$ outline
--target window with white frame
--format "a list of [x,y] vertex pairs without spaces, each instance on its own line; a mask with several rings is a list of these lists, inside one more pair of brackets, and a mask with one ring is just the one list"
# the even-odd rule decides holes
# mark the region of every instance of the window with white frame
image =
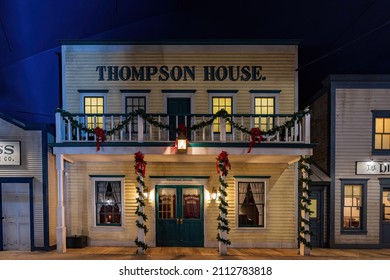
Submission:
[[[133,113],[140,109],[141,109],[146,112],[146,97],[144,96],[126,96],[125,99],[125,108],[126,114]],[[134,118],[131,124],[131,131],[137,134],[138,130],[138,119]],[[146,129],[146,123],[144,123],[144,132]]]
[[[228,114],[234,114],[235,95],[237,94],[238,90],[208,90],[209,98],[210,110],[213,115],[222,109],[226,110]],[[221,122],[220,118],[216,118],[213,123],[212,128],[214,133],[220,133],[220,122]],[[230,124],[226,124],[226,133],[232,133],[232,127]]]
[[[267,91],[261,90],[252,90],[250,91],[252,98],[252,113],[258,115],[272,115],[277,114],[278,110],[278,99],[280,92],[279,90],[271,90]],[[256,117],[254,121],[254,126],[259,128],[263,131],[267,131],[268,129],[272,129],[274,125],[274,118],[271,116],[263,116],[259,117]]]
[[[100,114],[104,114],[104,97],[102,96],[84,96],[84,113],[88,115],[92,115],[87,117],[87,127],[93,130],[96,126],[97,127],[103,128],[103,116],[99,116]],[[97,116],[92,116],[93,114],[97,114]]]
[[239,181],[237,190],[238,204],[238,227],[265,227],[266,195],[266,187],[264,181]]
[[108,180],[100,179],[95,179],[94,182],[94,200],[95,210],[94,217],[96,226],[122,226],[122,195],[122,180],[106,179]]

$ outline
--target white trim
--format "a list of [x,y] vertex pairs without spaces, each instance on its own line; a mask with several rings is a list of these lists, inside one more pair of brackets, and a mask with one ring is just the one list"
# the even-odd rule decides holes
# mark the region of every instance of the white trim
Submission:
[[279,112],[279,98],[280,94],[278,93],[251,93],[251,114],[255,114],[255,98],[274,98],[274,110],[275,110],[274,114],[278,114]]
[[[91,230],[102,231],[122,231],[125,229],[124,208],[124,177],[92,177],[90,178],[91,196],[91,224],[90,228]],[[119,226],[112,226],[96,225],[96,203],[95,199],[96,195],[96,182],[99,181],[103,181],[118,182],[118,180],[121,184],[121,225]]]
[[[267,230],[267,222],[269,214],[269,204],[268,202],[269,198],[268,183],[268,179],[264,178],[258,178],[252,177],[254,178],[247,177],[249,178],[234,178],[235,194],[235,214],[234,212],[235,220],[235,229],[239,231],[243,230],[246,231],[258,231]],[[265,213],[264,214],[264,226],[262,227],[239,227],[239,211],[238,190],[239,192],[238,184],[239,182],[260,183],[264,183],[264,190],[265,194],[264,209]]]

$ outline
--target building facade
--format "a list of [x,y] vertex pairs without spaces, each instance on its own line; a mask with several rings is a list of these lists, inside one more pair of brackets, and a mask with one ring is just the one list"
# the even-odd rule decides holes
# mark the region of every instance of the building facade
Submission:
[[54,141],[54,131],[45,126],[37,125],[27,125],[7,115],[0,114],[0,216],[2,220],[0,224],[0,251],[7,250],[19,250],[23,251],[48,250],[54,249],[56,245],[56,220],[57,186],[55,158],[48,145]]
[[[66,236],[87,236],[88,244],[95,246],[135,246],[134,240],[138,237],[137,218],[137,176],[135,168],[135,153],[142,153],[147,164],[143,179],[147,190],[144,211],[148,218],[146,222],[148,230],[145,241],[149,246],[184,246],[217,247],[219,203],[215,196],[220,186],[220,175],[216,169],[216,159],[222,152],[226,152],[231,166],[225,179],[227,184],[227,217],[230,227],[229,238],[232,247],[296,248],[298,233],[298,162],[302,156],[311,156],[310,131],[310,113],[298,113],[297,46],[293,44],[279,45],[201,45],[122,44],[63,42],[62,55],[63,107],[56,114],[56,140],[54,151],[57,160],[58,184],[57,250],[66,252]],[[181,136],[185,138],[186,148],[182,152],[177,140]]]
[[331,179],[329,193],[328,213],[329,217],[329,245],[333,247],[356,248],[384,248],[390,246],[390,173],[389,169],[390,133],[390,77],[386,75],[331,75],[324,83],[324,87],[311,106],[312,112],[312,143],[319,143],[314,149],[313,158],[318,167],[327,173]]

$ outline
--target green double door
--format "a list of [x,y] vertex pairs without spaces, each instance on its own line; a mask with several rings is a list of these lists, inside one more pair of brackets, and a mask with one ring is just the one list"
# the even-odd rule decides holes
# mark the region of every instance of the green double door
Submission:
[[156,245],[159,246],[196,247],[204,247],[204,229],[203,196],[203,186],[176,186],[156,186]]

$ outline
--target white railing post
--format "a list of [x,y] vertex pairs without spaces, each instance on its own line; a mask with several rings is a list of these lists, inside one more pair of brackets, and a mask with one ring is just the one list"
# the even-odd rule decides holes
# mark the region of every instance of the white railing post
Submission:
[[222,143],[226,143],[226,120],[224,118],[220,118],[220,142]]
[[63,120],[60,112],[56,112],[55,114],[56,124],[56,143],[61,143],[63,140],[64,130],[65,129],[63,124]]
[[144,137],[144,122],[143,118],[139,115],[138,116],[138,143],[143,143]]
[[304,122],[304,143],[309,144],[310,142],[310,122],[311,118],[310,113],[308,113],[305,115]]

